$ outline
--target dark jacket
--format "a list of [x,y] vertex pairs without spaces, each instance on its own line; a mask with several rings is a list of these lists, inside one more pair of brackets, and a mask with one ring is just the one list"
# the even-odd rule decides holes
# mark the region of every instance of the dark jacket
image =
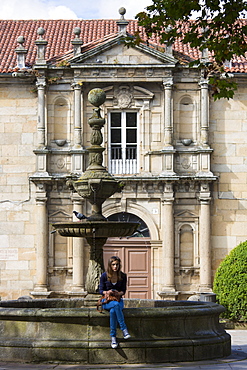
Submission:
[[112,281],[107,280],[107,274],[105,271],[101,276],[100,280],[99,289],[99,293],[103,295],[103,291],[114,290],[114,289],[120,292],[121,290],[125,295],[126,289],[127,280],[127,276],[125,273],[121,272],[122,278],[122,280],[118,281],[117,282],[115,285],[110,282]]

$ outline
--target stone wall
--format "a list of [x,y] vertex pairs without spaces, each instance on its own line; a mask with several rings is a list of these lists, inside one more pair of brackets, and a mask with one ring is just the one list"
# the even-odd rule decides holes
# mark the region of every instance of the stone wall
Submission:
[[247,236],[246,232],[247,220],[246,210],[247,204],[247,196],[246,185],[247,175],[246,156],[247,152],[246,145],[246,131],[247,127],[246,123],[247,111],[246,109],[247,91],[240,79],[239,87],[234,99],[227,101],[211,102],[210,127],[210,138],[214,151],[212,157],[212,170],[219,176],[219,180],[214,186],[212,210],[212,238],[213,260],[213,273],[227,253],[233,248],[241,242],[245,241]]
[[37,96],[30,90],[33,88],[32,84],[20,83],[12,80],[10,84],[6,81],[1,81],[0,102],[0,108],[1,112],[0,119],[0,142],[1,162],[0,169],[1,173],[0,180],[0,197],[1,201],[0,206],[0,251],[1,285],[1,294],[2,298],[15,298],[22,295],[28,294],[33,287],[36,271],[36,260],[35,245],[36,225],[38,221],[35,214],[35,206],[32,193],[34,187],[29,180],[29,175],[35,172],[36,164],[36,159],[33,153],[36,129],[37,113]]
[[[246,103],[247,92],[242,80],[233,100],[214,102],[210,98],[209,129],[209,143],[205,147],[201,143],[201,92],[195,75],[177,74],[172,90],[173,147],[166,145],[165,110],[165,95],[163,81],[122,82],[117,80],[110,83],[95,80],[82,86],[81,103],[81,128],[82,147],[78,153],[73,147],[75,140],[74,92],[71,87],[72,77],[67,73],[65,81],[47,87],[46,103],[47,139],[48,149],[45,153],[48,173],[39,174],[39,179],[34,181],[29,180],[36,174],[38,156],[33,151],[37,150],[37,120],[38,104],[34,81],[10,78],[1,80],[0,105],[1,158],[0,197],[0,243],[1,299],[10,299],[29,294],[34,289],[37,282],[37,248],[41,238],[37,236],[41,223],[38,215],[36,201],[40,190],[47,199],[46,207],[47,217],[48,291],[72,295],[73,287],[80,287],[80,279],[73,274],[76,248],[72,241],[50,233],[53,221],[72,220],[72,211],[78,206],[86,214],[90,214],[90,206],[85,202],[76,200],[66,184],[67,179],[74,171],[74,155],[80,156],[78,168],[86,169],[87,161],[84,150],[90,143],[90,131],[87,122],[92,113],[92,107],[87,100],[87,92],[95,86],[106,89],[107,99],[102,111],[107,120],[109,111],[120,109],[120,95],[124,86],[130,90],[131,103],[128,108],[139,112],[140,162],[139,180],[125,176],[126,186],[123,194],[116,194],[104,204],[104,211],[107,216],[117,212],[125,211],[136,214],[146,222],[150,230],[152,252],[151,263],[152,285],[152,297],[157,299],[164,288],[166,248],[169,243],[174,246],[173,270],[175,291],[182,291],[180,298],[185,298],[200,289],[200,236],[201,198],[204,193],[210,198],[211,226],[212,277],[220,262],[229,251],[246,238],[247,217],[246,212]],[[167,236],[164,205],[173,204],[172,209],[174,232]],[[174,173],[170,170],[169,177],[159,177],[169,160],[174,164]],[[85,278],[88,260],[88,247],[84,246],[82,274]],[[204,167],[209,170],[206,174],[208,187],[202,192],[204,177],[197,173]],[[103,146],[107,146],[108,128],[104,128],[104,141]],[[192,139],[192,144],[188,146],[182,144],[182,139]],[[58,144],[55,140],[67,140],[63,145]],[[105,166],[108,159],[106,150],[104,154]],[[218,176],[218,180],[211,179],[212,174]],[[43,180],[44,188],[38,189]]]

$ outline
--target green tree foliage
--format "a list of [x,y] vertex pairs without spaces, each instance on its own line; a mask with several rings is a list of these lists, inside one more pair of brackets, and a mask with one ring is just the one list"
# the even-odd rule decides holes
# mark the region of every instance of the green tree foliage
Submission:
[[[236,83],[232,80],[231,75],[224,72],[224,63],[231,60],[233,56],[243,56],[247,50],[246,36],[247,32],[247,25],[240,20],[245,16],[247,8],[247,0],[242,0],[152,0],[152,4],[146,8],[146,11],[138,13],[136,17],[140,26],[144,27],[146,34],[149,40],[154,34],[160,38],[160,42],[169,44],[173,43],[178,39],[182,42],[189,45],[193,48],[197,48],[201,51],[207,49],[213,57],[213,62],[201,64],[200,60],[193,62],[204,69],[204,77],[208,78],[213,87],[213,95],[215,100],[223,97],[228,99],[232,97],[236,88]],[[141,41],[139,33],[137,33],[132,43],[137,44]],[[127,41],[131,44],[131,39]]]
[[246,242],[241,243],[229,253],[219,266],[215,275],[213,290],[216,293],[218,302],[223,305],[226,309],[223,317],[236,321],[247,321],[247,296],[246,292],[247,288],[247,240]]

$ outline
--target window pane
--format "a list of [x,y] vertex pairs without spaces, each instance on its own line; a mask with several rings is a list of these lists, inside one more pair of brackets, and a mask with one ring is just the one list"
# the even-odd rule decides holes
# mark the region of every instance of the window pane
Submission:
[[137,157],[137,146],[127,146],[126,149],[126,159],[136,159]]
[[126,142],[129,143],[136,143],[137,141],[137,134],[136,129],[127,129],[126,132]]
[[114,112],[116,113],[111,113],[111,127],[121,127],[121,113],[118,113]]
[[112,161],[114,159],[122,159],[122,151],[120,146],[112,146],[111,149],[111,157]]
[[136,127],[137,125],[137,113],[134,112],[130,113],[132,112],[127,112],[126,115],[126,126],[129,127]]
[[121,129],[112,129],[111,132],[111,143],[121,143]]

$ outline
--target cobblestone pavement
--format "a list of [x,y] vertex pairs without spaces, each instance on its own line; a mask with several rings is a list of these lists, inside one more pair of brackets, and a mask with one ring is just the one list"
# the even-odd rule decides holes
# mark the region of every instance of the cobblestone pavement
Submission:
[[232,336],[232,351],[231,355],[225,358],[206,361],[175,363],[154,364],[118,365],[91,365],[69,364],[51,363],[53,364],[37,364],[15,363],[0,362],[0,370],[130,370],[134,369],[145,370],[151,370],[155,369],[160,370],[174,370],[178,369],[183,370],[247,370],[247,330],[226,330]]

